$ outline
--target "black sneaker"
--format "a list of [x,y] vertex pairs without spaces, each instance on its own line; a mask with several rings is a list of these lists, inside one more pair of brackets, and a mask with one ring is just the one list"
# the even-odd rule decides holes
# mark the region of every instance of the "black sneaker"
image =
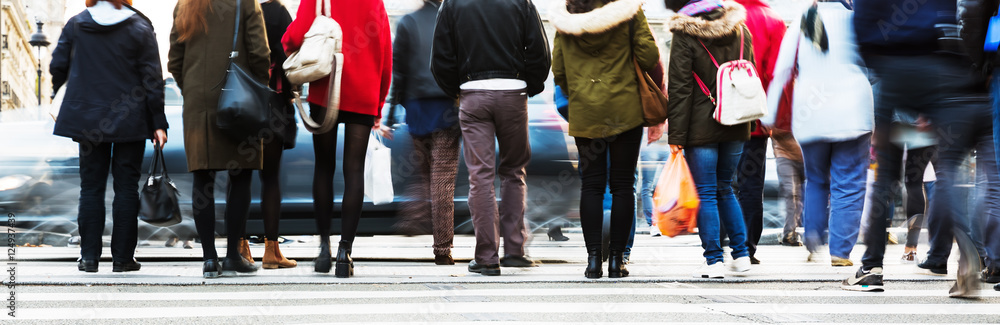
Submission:
[[483,275],[490,276],[497,276],[501,274],[500,269],[500,264],[483,265],[479,264],[473,259],[469,264],[468,271],[474,273],[479,273]]
[[948,273],[947,268],[947,264],[931,264],[926,260],[916,265],[917,267],[923,270],[932,275],[947,275]]
[[523,256],[515,256],[509,255],[500,259],[500,265],[504,267],[537,267],[538,265],[533,261]]
[[982,271],[981,278],[981,282],[992,283],[1000,283],[1000,268],[988,268]]
[[875,267],[867,271],[866,272],[862,266],[856,274],[842,282],[842,289],[852,291],[879,292],[884,291],[882,269],[881,267]]

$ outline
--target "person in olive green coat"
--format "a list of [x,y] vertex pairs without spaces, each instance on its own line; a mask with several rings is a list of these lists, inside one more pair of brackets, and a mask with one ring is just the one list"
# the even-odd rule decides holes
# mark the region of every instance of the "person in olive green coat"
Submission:
[[[189,169],[194,175],[193,214],[202,244],[204,257],[204,276],[208,278],[238,273],[251,273],[257,271],[253,261],[242,258],[239,252],[250,204],[251,170],[260,170],[263,164],[261,139],[233,140],[216,126],[216,113],[223,80],[227,72],[232,45],[238,5],[240,10],[240,27],[238,31],[235,62],[262,83],[267,83],[269,75],[270,55],[261,8],[257,0],[181,0],[174,11],[174,26],[171,30],[168,69],[177,81],[184,98],[183,115],[185,150]],[[220,268],[215,246],[215,226],[214,205],[215,171],[228,170],[229,182],[225,216],[228,235],[227,255]]]
[[612,195],[609,277],[626,277],[628,273],[624,266],[624,253],[635,215],[635,174],[642,135],[643,112],[639,92],[638,82],[633,57],[643,70],[651,70],[659,62],[659,52],[641,7],[643,0],[569,0],[550,10],[550,20],[557,31],[555,38],[552,67],[556,84],[565,91],[569,100],[569,134],[575,137],[579,153],[582,184],[581,192],[580,215],[589,257],[585,277],[598,278],[602,276],[602,253],[603,195],[609,183]]
[[698,278],[722,278],[727,271],[723,264],[723,250],[720,243],[720,223],[724,224],[729,237],[734,261],[728,266],[730,272],[747,272],[751,266],[746,244],[747,233],[741,209],[732,189],[731,183],[745,142],[750,138],[750,123],[731,126],[722,125],[713,118],[715,106],[696,81],[695,75],[701,79],[715,98],[717,67],[712,58],[720,64],[740,58],[741,42],[744,59],[753,61],[752,35],[746,26],[746,10],[736,2],[717,0],[666,0],[666,7],[678,13],[667,22],[673,35],[668,70],[668,144],[682,147],[701,201],[697,217],[698,225],[706,262],[692,274]]

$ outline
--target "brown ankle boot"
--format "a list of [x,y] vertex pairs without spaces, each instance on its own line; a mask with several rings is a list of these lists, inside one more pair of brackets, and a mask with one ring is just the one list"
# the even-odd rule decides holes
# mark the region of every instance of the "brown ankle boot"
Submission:
[[241,245],[239,249],[240,255],[247,261],[251,263],[254,263],[254,261],[250,251],[248,240],[247,241],[245,238],[241,239]]
[[290,260],[284,257],[280,251],[278,241],[266,240],[265,243],[265,251],[263,259],[263,268],[267,269],[288,268],[293,268],[297,266],[297,262],[294,260]]

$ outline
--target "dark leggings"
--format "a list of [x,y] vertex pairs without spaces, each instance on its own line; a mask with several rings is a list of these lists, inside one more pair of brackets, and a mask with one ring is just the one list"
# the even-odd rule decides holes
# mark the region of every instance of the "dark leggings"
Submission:
[[922,148],[912,149],[907,151],[907,157],[905,162],[904,177],[904,183],[907,191],[904,208],[907,218],[908,232],[907,237],[906,246],[912,248],[916,247],[919,239],[919,235],[925,218],[926,199],[925,197],[923,177],[928,164],[932,163],[936,160],[937,150],[937,146],[931,146]]
[[581,185],[580,215],[586,247],[590,251],[601,251],[604,194],[609,185],[612,198],[610,229],[610,250],[624,252],[635,217],[635,175],[643,129],[639,127],[611,137],[595,139],[576,137],[575,141],[580,155]]
[[284,149],[281,141],[272,141],[264,144],[263,163],[263,169],[259,172],[259,176],[261,183],[261,207],[264,223],[265,235],[267,240],[276,241],[278,237],[281,212],[280,166],[281,157]]
[[[225,212],[225,220],[227,232],[227,256],[239,256],[240,239],[244,237],[245,227],[248,215],[251,197],[251,170],[228,170],[229,179]],[[215,204],[214,195],[216,170],[199,170],[193,172],[194,177],[193,186],[193,213],[197,230],[202,243],[203,259],[214,259],[218,258],[215,246]]]
[[[353,243],[356,235],[364,197],[364,168],[371,125],[358,124],[347,122],[345,126],[345,133],[343,156],[343,172],[345,187],[341,207],[341,242]],[[336,166],[337,139],[339,123],[328,132],[323,134],[313,134],[313,142],[315,157],[313,188],[314,211],[319,235],[322,242],[329,243],[333,213],[334,193],[333,183]],[[317,120],[325,114],[325,108],[313,105],[311,115]],[[341,117],[348,115],[341,111]],[[342,118],[338,122],[346,120]]]

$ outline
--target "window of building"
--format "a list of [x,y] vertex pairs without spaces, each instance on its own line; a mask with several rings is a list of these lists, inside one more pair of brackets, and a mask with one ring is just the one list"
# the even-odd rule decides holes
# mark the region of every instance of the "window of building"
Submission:
[[3,36],[2,34],[2,49],[7,50],[8,48],[8,37],[5,33]]

